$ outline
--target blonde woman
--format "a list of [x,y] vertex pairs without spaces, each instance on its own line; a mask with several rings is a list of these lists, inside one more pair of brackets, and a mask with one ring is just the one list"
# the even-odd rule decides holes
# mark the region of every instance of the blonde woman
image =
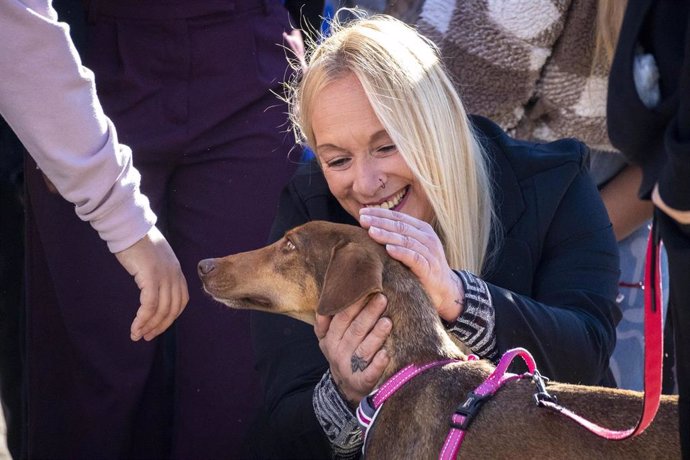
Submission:
[[[384,16],[333,25],[333,34],[307,55],[307,70],[291,83],[291,116],[298,137],[316,153],[315,161],[304,166],[284,190],[272,232],[274,241],[298,224],[317,218],[367,227],[371,236],[419,277],[450,332],[481,357],[495,360],[507,349],[521,345],[531,351],[546,374],[561,381],[584,383],[612,383],[607,370],[619,313],[615,304],[618,261],[615,240],[606,212],[586,169],[586,147],[573,139],[540,145],[511,139],[497,125],[482,117],[468,117],[433,45],[401,21]],[[253,338],[258,366],[265,387],[266,417],[256,436],[255,449],[260,457],[318,457],[356,455],[362,443],[352,409],[371,390],[389,360],[381,346],[392,326],[385,316],[385,298],[376,297],[365,306],[355,305],[333,317],[318,317],[314,329],[291,319],[256,313],[253,318]]]

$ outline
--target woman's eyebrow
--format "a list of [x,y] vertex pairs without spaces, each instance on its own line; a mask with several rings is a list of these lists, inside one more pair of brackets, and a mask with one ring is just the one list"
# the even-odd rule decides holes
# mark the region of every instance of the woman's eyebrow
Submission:
[[[385,129],[381,129],[370,136],[369,144],[372,144],[383,141],[390,141],[390,137]],[[348,150],[331,143],[324,143],[316,146],[316,151],[324,150],[336,150],[342,152],[348,152]]]
[[328,143],[323,144],[317,145],[315,150],[318,152],[318,151],[327,150],[334,150],[342,152],[346,152],[347,150],[334,144]]
[[390,140],[390,136],[389,135],[385,129],[383,129],[371,135],[370,142],[372,143],[379,142],[385,140]]

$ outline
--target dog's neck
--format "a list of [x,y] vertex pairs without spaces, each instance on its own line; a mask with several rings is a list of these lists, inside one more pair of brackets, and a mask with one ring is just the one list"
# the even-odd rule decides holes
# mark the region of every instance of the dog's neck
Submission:
[[388,300],[386,315],[391,318],[393,325],[391,333],[384,346],[391,360],[382,377],[380,383],[386,380],[401,368],[411,363],[420,364],[451,358],[463,360],[467,358],[462,352],[452,341],[444,329],[436,311],[416,276],[407,274],[401,277],[400,270],[409,270],[395,261],[387,265],[384,271],[383,290]]

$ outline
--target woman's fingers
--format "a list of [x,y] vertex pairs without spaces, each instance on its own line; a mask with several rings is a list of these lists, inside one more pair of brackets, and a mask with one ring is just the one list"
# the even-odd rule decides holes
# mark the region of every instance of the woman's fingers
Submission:
[[314,328],[315,334],[319,341],[323,340],[328,332],[332,318],[331,316],[327,316],[316,314]]
[[392,328],[392,323],[390,319],[386,317],[380,317],[376,323],[370,333],[366,335],[359,345],[355,347],[355,349],[351,356],[350,363],[352,373],[361,372],[365,370],[372,362],[376,354],[383,346]]
[[440,241],[432,226],[425,222],[405,214],[380,208],[362,208],[360,216],[360,225],[368,230],[371,237],[381,244],[394,244],[411,250],[430,249],[437,250],[441,248]]
[[[423,229],[425,227],[430,225],[425,222],[412,216],[403,213],[382,208],[369,207],[369,208],[360,208],[360,219],[365,216],[380,223],[384,221],[397,222],[419,229]],[[380,221],[375,219],[382,219]],[[398,223],[393,225],[399,225]]]
[[328,320],[324,316],[316,314],[317,318],[315,324],[315,332],[318,338],[338,343],[344,340],[346,344],[359,344],[374,326],[378,319],[385,310],[386,304],[386,300],[384,296],[379,294],[375,296],[367,303],[358,302],[339,312]]
[[366,212],[362,211],[360,217],[361,225],[368,229],[369,235],[377,242],[386,246],[388,253],[394,258],[409,267],[423,282],[427,277],[434,276],[436,272],[442,271],[447,264],[444,251],[440,240],[431,226],[424,222],[401,213],[383,209],[372,211],[368,207]]
[[450,268],[441,239],[430,224],[414,217],[402,213],[381,208],[362,208],[360,212],[360,225],[368,230],[370,237],[377,242],[386,246],[388,254],[408,267],[419,279],[438,311],[445,314],[455,313],[459,296],[463,291],[458,287],[457,278]]
[[[351,319],[341,338],[343,343],[342,346],[347,349],[354,349],[360,345],[366,339],[377,323],[386,309],[387,301],[385,297],[381,294],[377,294],[356,313]],[[334,318],[332,325],[336,322],[341,322],[340,312]],[[347,321],[349,316],[343,316],[342,320]]]
[[388,357],[382,347],[390,332],[392,324],[390,319],[382,316],[386,309],[387,301],[383,295],[378,294],[364,305],[356,304],[351,306],[332,317],[316,315],[315,332],[319,340],[319,345],[330,366],[335,381],[341,392],[350,403],[357,402],[372,390],[375,384],[380,378],[388,362]]

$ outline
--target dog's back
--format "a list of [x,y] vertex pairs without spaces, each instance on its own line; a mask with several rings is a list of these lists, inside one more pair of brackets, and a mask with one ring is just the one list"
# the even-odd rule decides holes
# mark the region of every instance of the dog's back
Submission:
[[[661,405],[653,423],[642,435],[628,440],[611,441],[598,437],[564,416],[536,405],[532,397],[536,389],[529,379],[513,382],[500,389],[494,397],[486,402],[468,429],[460,451],[460,458],[476,459],[480,458],[501,459],[529,458],[680,459],[677,396],[662,396]],[[494,369],[482,360],[457,363],[428,371],[422,376],[409,382],[393,397],[386,402],[369,433],[366,456],[373,459],[437,458],[450,427],[449,422],[454,410]],[[637,392],[604,388],[553,383],[548,385],[548,391],[558,398],[559,403],[594,422],[611,429],[625,429],[633,427],[641,412],[642,396]]]

